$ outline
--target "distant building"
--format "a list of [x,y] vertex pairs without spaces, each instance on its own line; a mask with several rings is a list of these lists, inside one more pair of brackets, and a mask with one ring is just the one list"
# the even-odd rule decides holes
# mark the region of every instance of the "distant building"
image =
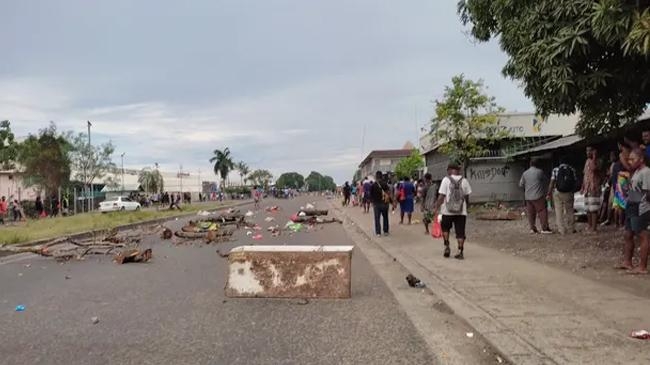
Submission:
[[[499,115],[499,127],[509,132],[510,138],[499,144],[484,155],[473,158],[464,174],[473,187],[472,202],[505,201],[518,201],[523,200],[523,190],[519,188],[518,183],[522,173],[527,167],[527,162],[525,158],[518,159],[513,157],[526,155],[526,151],[545,150],[545,146],[555,148],[578,142],[581,139],[575,136],[575,127],[579,118],[577,115],[564,116],[560,115],[550,115],[547,119],[533,113],[511,113]],[[435,181],[440,181],[446,174],[449,157],[437,151],[442,142],[435,140],[433,130],[420,138],[420,149],[426,161],[425,172],[431,173]]]
[[385,150],[375,150],[369,153],[369,155],[363,160],[359,166],[362,178],[365,177],[374,175],[376,171],[389,172],[394,172],[397,164],[400,160],[408,156],[412,153],[413,149],[405,148],[407,149]]
[[34,187],[25,186],[22,175],[18,170],[2,170],[0,173],[0,196],[4,196],[8,199],[13,195],[16,199],[25,200],[32,200],[36,198],[37,192]]

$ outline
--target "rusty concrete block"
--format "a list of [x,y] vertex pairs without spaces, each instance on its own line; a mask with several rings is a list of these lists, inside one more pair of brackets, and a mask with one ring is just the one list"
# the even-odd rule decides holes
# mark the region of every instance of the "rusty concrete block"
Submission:
[[351,257],[353,246],[239,246],[231,250],[229,256],[229,272],[224,295],[230,297],[321,298],[351,298]]

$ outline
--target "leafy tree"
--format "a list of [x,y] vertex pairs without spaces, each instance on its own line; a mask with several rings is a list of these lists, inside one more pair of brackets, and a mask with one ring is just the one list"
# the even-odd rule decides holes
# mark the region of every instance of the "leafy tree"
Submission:
[[435,138],[440,145],[439,150],[450,157],[450,159],[467,166],[471,158],[481,155],[487,151],[486,143],[504,138],[509,135],[498,128],[498,113],[504,110],[495,103],[493,97],[488,96],[483,89],[483,83],[465,79],[463,75],[452,77],[452,85],[446,87],[443,99],[435,102],[435,115],[432,121],[432,130]]
[[208,161],[214,164],[214,174],[220,176],[222,180],[222,187],[225,187],[225,182],[228,175],[234,168],[234,163],[231,156],[229,148],[226,148],[222,150],[215,149],[213,152],[213,157]]
[[17,159],[22,169],[25,179],[25,183],[29,186],[37,186],[47,194],[56,192],[58,188],[63,186],[69,182],[71,171],[70,153],[72,149],[72,146],[64,135],[58,133],[55,124],[51,123],[49,127],[39,131],[38,135],[29,135],[27,139],[19,145]]
[[263,186],[264,188],[268,188],[268,186],[273,178],[273,175],[268,170],[258,169],[254,171],[247,177],[249,181],[253,182],[253,184],[259,186]]
[[17,149],[18,144],[16,143],[14,135],[11,130],[10,126],[10,122],[8,120],[0,121],[0,169],[7,170],[14,169],[17,156]]
[[241,180],[241,185],[243,186],[247,179],[246,178],[249,173],[250,173],[250,169],[248,165],[243,161],[239,161],[239,162],[235,164],[235,169],[238,170]]
[[354,174],[353,177],[353,181],[356,182],[360,181],[362,178],[361,174],[361,170],[359,169],[357,169]]
[[648,0],[554,0],[520,1],[462,0],[457,4],[462,23],[471,25],[471,33],[478,41],[487,41],[495,36],[509,57],[503,69],[503,75],[522,82],[526,96],[531,98],[539,112],[545,116],[551,113],[570,114],[578,111],[582,114],[576,130],[581,134],[587,136],[609,132],[628,122],[636,120],[650,101],[650,4]]
[[310,192],[331,190],[330,191],[335,190],[337,186],[333,179],[329,176],[324,176],[316,171],[312,171],[305,180],[307,187]]
[[146,192],[155,193],[162,193],[164,189],[164,181],[162,176],[158,169],[143,168],[139,173],[138,181]]
[[420,153],[417,149],[414,149],[410,156],[401,159],[396,166],[395,171],[396,175],[400,178],[408,177],[413,178],[417,171],[425,165],[424,160]]
[[71,163],[74,179],[81,182],[87,187],[97,179],[103,179],[106,173],[116,168],[112,160],[112,156],[115,150],[114,146],[110,141],[104,144],[97,146],[92,146],[88,144],[88,138],[86,133],[79,133],[77,136],[68,138],[71,145]]
[[296,172],[287,172],[289,173],[284,173],[280,175],[275,184],[277,188],[283,189],[285,188],[300,189],[304,186],[305,182],[304,177],[300,174]]

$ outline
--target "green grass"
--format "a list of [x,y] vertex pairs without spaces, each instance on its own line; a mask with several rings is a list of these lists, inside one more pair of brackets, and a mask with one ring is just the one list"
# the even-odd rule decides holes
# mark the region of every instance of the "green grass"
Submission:
[[184,205],[182,211],[160,210],[144,210],[136,212],[116,212],[104,214],[98,213],[83,214],[67,217],[49,218],[37,220],[30,220],[14,225],[0,226],[0,244],[14,244],[28,242],[41,239],[54,238],[66,235],[95,230],[107,230],[118,226],[150,220],[197,212],[201,210],[221,208],[232,204],[221,204],[212,202]]

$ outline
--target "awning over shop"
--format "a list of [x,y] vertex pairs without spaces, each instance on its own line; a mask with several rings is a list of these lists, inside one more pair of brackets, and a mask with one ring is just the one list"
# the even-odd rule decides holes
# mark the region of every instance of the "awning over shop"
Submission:
[[513,157],[533,154],[541,152],[545,152],[557,149],[571,146],[583,140],[582,136],[574,135],[570,135],[555,140],[548,143],[543,144],[530,149],[518,152],[511,155]]

